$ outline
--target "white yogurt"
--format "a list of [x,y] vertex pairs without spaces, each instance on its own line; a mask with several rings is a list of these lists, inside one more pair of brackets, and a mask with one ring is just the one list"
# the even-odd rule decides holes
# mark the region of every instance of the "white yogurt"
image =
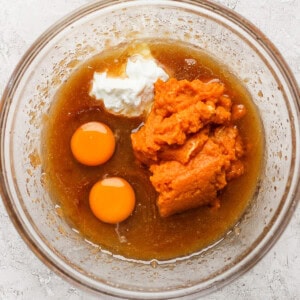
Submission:
[[114,113],[130,116],[138,116],[150,110],[154,95],[154,84],[159,78],[164,81],[168,80],[169,76],[161,67],[159,67],[154,59],[147,59],[139,55],[134,55],[128,59],[125,71],[124,78],[107,77],[107,72],[99,73],[95,72],[94,75],[90,95],[94,97],[98,100],[102,100],[106,109]]

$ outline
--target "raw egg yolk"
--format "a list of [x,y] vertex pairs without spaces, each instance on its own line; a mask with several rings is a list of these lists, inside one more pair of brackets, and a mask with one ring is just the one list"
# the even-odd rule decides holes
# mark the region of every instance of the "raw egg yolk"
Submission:
[[106,223],[115,224],[122,222],[130,216],[135,206],[135,195],[134,191],[132,187],[127,181],[122,178],[116,177],[112,177],[110,178],[106,178],[95,183],[90,192],[89,197],[89,201],[90,207],[93,213],[97,218]]
[[85,165],[90,166],[96,166],[104,163],[110,159],[114,152],[115,148],[115,139],[113,133],[110,128],[106,125],[102,123],[98,122],[89,122],[80,126],[74,133],[71,139],[71,150],[76,160]]

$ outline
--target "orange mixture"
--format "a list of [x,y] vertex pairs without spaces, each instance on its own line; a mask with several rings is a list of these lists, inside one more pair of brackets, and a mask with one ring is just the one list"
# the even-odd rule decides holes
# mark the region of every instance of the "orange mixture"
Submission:
[[[228,235],[245,211],[255,192],[260,174],[264,151],[262,126],[256,109],[249,94],[241,81],[236,78],[227,68],[201,50],[188,44],[170,40],[142,40],[135,44],[126,44],[111,48],[82,63],[61,87],[56,95],[43,131],[43,168],[47,178],[46,184],[59,215],[77,232],[82,240],[90,241],[102,249],[120,257],[146,261],[154,259],[159,261],[188,257],[197,253]],[[103,72],[107,69],[113,76],[118,76],[118,72],[132,54],[132,49],[145,42],[149,46],[152,55],[177,81],[172,80],[166,84],[157,83],[155,102],[150,118],[162,124],[160,132],[154,121],[152,129],[143,115],[135,119],[109,113],[89,93],[94,72]],[[159,194],[179,199],[184,196],[185,182],[181,179],[186,178],[190,187],[201,187],[209,195],[208,188],[201,180],[210,176],[217,180],[224,178],[224,168],[227,182],[238,167],[238,158],[235,162],[230,158],[231,170],[226,164],[232,153],[225,154],[225,147],[234,142],[236,132],[235,125],[243,139],[244,153],[242,160],[245,170],[243,175],[229,182],[222,190],[216,191],[216,183],[210,185],[213,190],[210,197],[220,199],[221,205],[217,210],[207,205],[181,213],[177,213],[166,218],[161,217],[156,203]],[[107,125],[114,134],[115,147],[110,148],[113,154],[106,162],[99,165],[91,166],[81,163],[75,158],[82,157],[81,150],[79,156],[72,152],[70,142],[75,132],[85,123],[100,122]],[[100,221],[96,215],[103,203],[97,202],[94,207],[95,194],[106,192],[107,186],[112,187],[111,181],[107,182],[106,178],[121,178],[127,181],[134,190],[135,198],[135,205],[130,217],[118,224],[111,224]],[[140,149],[133,152],[131,140],[132,133],[137,131],[146,121],[147,125],[138,133],[142,139],[139,144]],[[125,184],[117,184],[122,194],[132,205],[134,198]],[[201,118],[197,121],[195,109],[200,108],[204,111],[208,104],[214,112],[214,116],[210,111],[208,118],[201,112]],[[175,99],[164,98],[162,92],[177,93]],[[222,128],[226,129],[233,137],[225,142]],[[188,116],[187,121],[174,122],[174,118],[183,118],[184,111]],[[164,192],[157,192],[153,185],[156,181]],[[216,165],[220,166],[221,170],[218,174],[213,173]],[[212,167],[204,169],[204,162],[210,162]],[[181,115],[177,114],[180,105],[184,107]],[[202,167],[197,174],[192,166]],[[192,131],[192,123],[200,127]],[[210,152],[210,147],[216,151],[214,157]],[[143,135],[147,132],[153,133],[147,138]],[[188,102],[179,100],[188,97]],[[165,139],[174,143],[169,145]],[[211,170],[212,174],[203,175]],[[135,157],[141,158],[143,164]],[[181,94],[178,87],[184,90]],[[198,104],[192,103],[197,99]],[[236,146],[230,149],[237,150]],[[180,81],[185,79],[190,82]]]
[[203,205],[219,206],[218,192],[226,186],[228,181],[239,176],[244,173],[244,166],[241,159],[244,154],[243,144],[238,130],[233,121],[243,117],[246,112],[244,105],[237,105],[233,106],[230,98],[224,94],[224,85],[218,81],[204,82],[200,80],[189,81],[185,80],[178,80],[173,78],[166,82],[158,80],[155,86],[155,95],[154,104],[144,126],[137,132],[131,135],[132,143],[136,157],[143,163],[149,166],[153,174],[150,179],[155,189],[159,194],[157,203],[161,217],[165,217]]

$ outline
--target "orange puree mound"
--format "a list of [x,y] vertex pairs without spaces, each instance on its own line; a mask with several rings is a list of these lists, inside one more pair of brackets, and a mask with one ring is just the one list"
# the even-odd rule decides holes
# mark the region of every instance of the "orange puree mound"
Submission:
[[244,166],[241,159],[244,154],[244,148],[237,128],[232,122],[245,115],[245,109],[242,105],[234,106],[230,98],[224,94],[224,85],[218,81],[212,81],[205,83],[199,80],[190,81],[171,79],[165,83],[158,79],[155,85],[155,95],[153,107],[143,127],[137,132],[131,135],[133,149],[138,160],[149,167],[153,174],[150,179],[154,187],[159,194],[157,202],[160,215],[164,217],[203,205],[219,206],[218,192],[226,186],[228,181],[243,174]]

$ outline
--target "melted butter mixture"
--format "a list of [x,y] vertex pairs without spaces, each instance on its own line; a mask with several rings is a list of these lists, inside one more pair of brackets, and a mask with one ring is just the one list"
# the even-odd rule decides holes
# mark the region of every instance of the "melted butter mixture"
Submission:
[[[143,124],[144,117],[129,118],[108,113],[99,102],[89,95],[94,72],[102,72],[109,70],[109,74],[115,74],[127,60],[136,45],[124,45],[100,54],[82,64],[62,86],[57,95],[49,114],[49,120],[45,127],[44,134],[43,165],[47,175],[48,185],[55,204],[61,206],[64,218],[85,238],[113,253],[139,260],[149,260],[153,259],[164,260],[186,256],[199,251],[221,239],[237,222],[245,210],[255,190],[260,172],[263,155],[263,139],[261,125],[258,114],[247,91],[242,84],[222,65],[200,50],[185,44],[166,40],[160,41],[146,41],[154,57],[172,78],[192,80],[198,78],[204,81],[218,79],[226,85],[226,92],[235,104],[244,104],[248,112],[237,124],[248,151],[243,159],[247,171],[243,176],[230,182],[220,195],[221,205],[219,209],[203,207],[165,218],[161,218],[156,207],[157,194],[149,180],[150,172],[145,168],[141,167],[134,157],[129,135]],[[132,216],[117,225],[106,224],[98,220],[91,211],[89,204],[89,192],[96,182],[108,177],[122,177],[135,189],[136,203]],[[116,142],[115,151],[110,160],[99,166],[84,166],[74,159],[70,147],[70,141],[73,134],[82,124],[95,121],[104,123],[113,131]]]

